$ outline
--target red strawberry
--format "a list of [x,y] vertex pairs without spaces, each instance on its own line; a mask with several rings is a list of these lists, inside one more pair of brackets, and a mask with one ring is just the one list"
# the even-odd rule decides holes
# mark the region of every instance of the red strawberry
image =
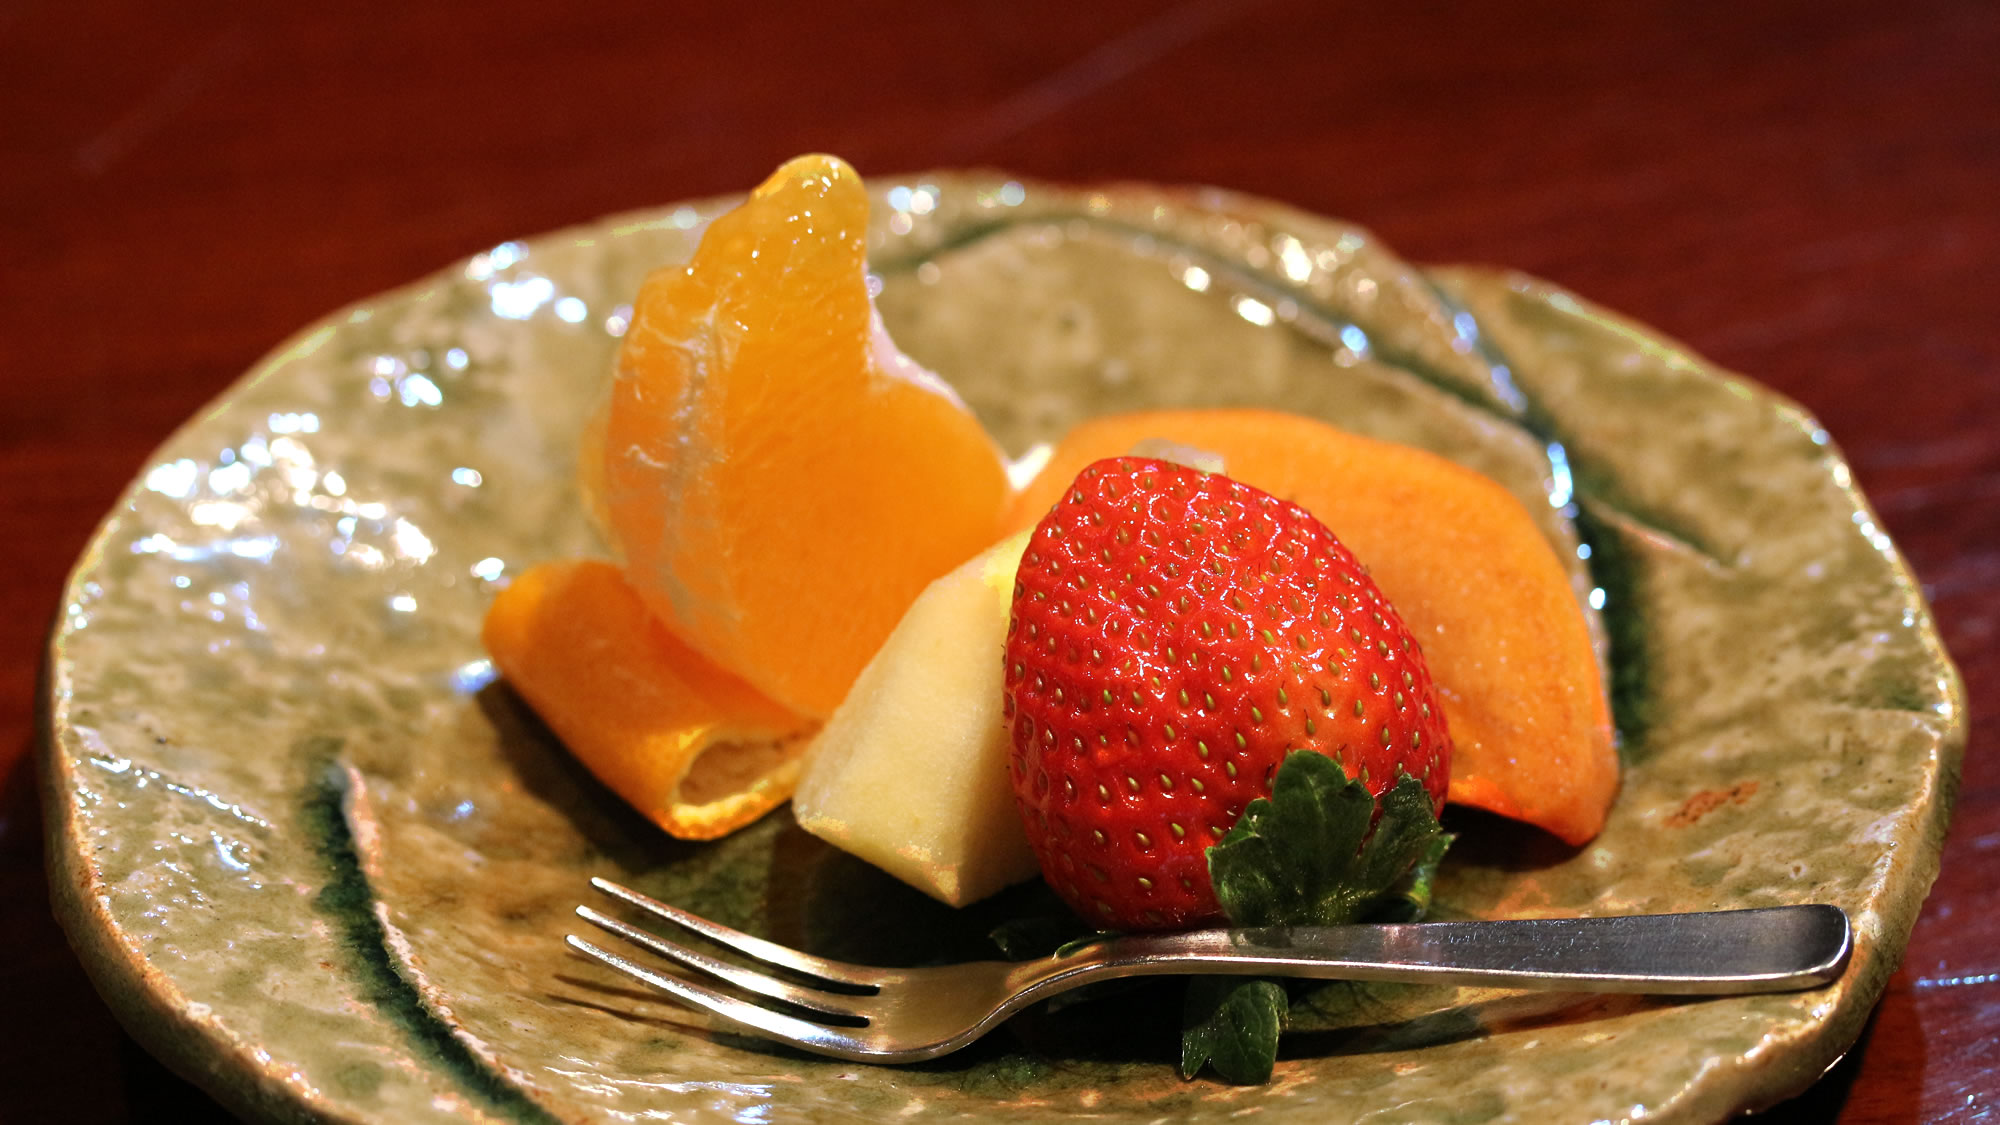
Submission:
[[1450,739],[1421,653],[1409,631],[1350,553],[1315,518],[1296,506],[1228,478],[1144,458],[1117,458],[1088,466],[1035,531],[1018,572],[1006,650],[1006,713],[1012,736],[1010,777],[1029,837],[1049,883],[1081,916],[1102,927],[1132,930],[1190,928],[1224,921],[1210,883],[1206,851],[1231,828],[1251,800],[1265,795],[1285,754],[1307,748],[1333,757],[1378,799],[1404,771],[1421,780],[1439,810],[1448,782]]

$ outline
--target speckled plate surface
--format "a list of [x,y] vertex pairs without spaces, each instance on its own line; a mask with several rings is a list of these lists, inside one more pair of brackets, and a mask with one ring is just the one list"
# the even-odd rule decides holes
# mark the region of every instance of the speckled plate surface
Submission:
[[1897,960],[1935,870],[1964,739],[1962,692],[1918,593],[1822,429],[1796,408],[1563,291],[1514,274],[1408,267],[1363,231],[1244,197],[1126,187],[1094,193],[946,175],[879,189],[873,248],[885,320],[904,348],[947,376],[1015,453],[1092,413],[1159,405],[1266,404],[1431,449],[1487,472],[1528,501],[1601,618],[1629,771],[1608,829],[1579,851],[1492,819],[1465,815],[1438,901],[1463,917],[1614,913],[1833,901],[1853,916],[1858,950],[1846,979],[1817,993],[1677,1002],[1402,989],[1327,990],[1302,1003],[1273,1082],[1255,1089],[1176,1079],[1157,1010],[1141,995],[1020,1019],[973,1050],[926,1066],[890,1070],[809,1058],[727,1035],[567,954],[560,941],[590,873],[617,876],[722,920],[833,955],[889,963],[962,956],[1008,904],[955,915],[824,847],[779,812],[725,842],[696,846],[663,839],[588,780],[491,673],[477,645],[477,621],[495,586],[535,561],[596,550],[572,490],[573,447],[645,270],[686,255],[714,203],[628,216],[496,248],[434,277],[336,314],[293,339],[169,441],[110,515],[77,567],[52,644],[46,765],[53,882],[61,917],[105,996],[152,1049],[247,1114],[365,1121],[609,1119],[878,1121],[893,1116],[1139,1121],[1217,1113],[1280,1121],[1707,1121],[1799,1091],[1849,1046]]

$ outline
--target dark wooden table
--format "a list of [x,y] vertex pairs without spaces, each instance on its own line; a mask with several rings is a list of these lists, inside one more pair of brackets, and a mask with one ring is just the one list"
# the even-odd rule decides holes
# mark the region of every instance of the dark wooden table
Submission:
[[1922,580],[1971,692],[1974,733],[1942,874],[1862,1047],[1776,1120],[1985,1121],[2000,1098],[2000,927],[1987,895],[2000,871],[2000,767],[1992,758],[2000,669],[2000,12],[1992,3],[1518,3],[1486,7],[1233,0],[887,4],[790,2],[579,6],[503,0],[347,5],[11,0],[0,7],[0,647],[0,1119],[182,1119],[223,1112],[133,1046],[96,998],[48,914],[31,764],[35,675],[61,579],[100,515],[157,442],[274,343],[316,315],[508,238],[627,208],[744,188],[797,151],[835,150],[869,173],[979,164],[1059,179],[1123,178],[1224,184],[1366,223],[1413,260],[1510,264],[1568,285],[1802,401],[1830,428]]

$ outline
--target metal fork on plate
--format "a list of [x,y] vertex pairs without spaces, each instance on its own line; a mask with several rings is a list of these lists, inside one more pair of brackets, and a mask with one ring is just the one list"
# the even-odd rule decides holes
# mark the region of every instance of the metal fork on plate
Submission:
[[1851,927],[1841,909],[1821,904],[1683,914],[1230,930],[1107,937],[1035,961],[990,961],[905,969],[875,968],[815,957],[709,921],[601,878],[591,880],[596,889],[758,963],[764,972],[711,957],[581,905],[576,913],[600,928],[682,966],[779,1005],[759,1003],[655,970],[571,935],[567,944],[612,968],[747,1031],[825,1055],[865,1062],[902,1063],[935,1058],[964,1047],[1032,1003],[1088,983],[1119,977],[1154,975],[1265,975],[1600,992],[1731,994],[1807,989],[1838,980],[1851,954]]

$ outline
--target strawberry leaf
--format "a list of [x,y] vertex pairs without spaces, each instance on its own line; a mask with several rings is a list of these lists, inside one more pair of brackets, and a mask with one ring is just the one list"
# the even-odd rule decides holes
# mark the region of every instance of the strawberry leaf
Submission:
[[1408,872],[1375,907],[1366,914],[1366,921],[1394,923],[1419,921],[1428,914],[1432,899],[1435,879],[1444,856],[1455,839],[1455,835],[1440,831],[1433,836]]
[[1065,909],[1062,914],[1033,915],[1008,919],[992,929],[987,936],[1007,961],[1023,961],[1053,955],[1066,945],[1091,934],[1077,920],[1072,912]]
[[[1452,839],[1438,824],[1429,795],[1418,780],[1404,773],[1378,802],[1358,780],[1350,780],[1334,758],[1300,750],[1287,756],[1274,778],[1270,798],[1252,801],[1231,831],[1208,851],[1211,877],[1219,903],[1235,926],[1338,925],[1362,920],[1415,921],[1428,909],[1435,873]],[[1282,985],[1264,979],[1196,978],[1190,982],[1183,1022],[1183,1075],[1190,1078],[1206,1063],[1231,1082],[1262,1082],[1270,1076],[1287,1003]]]
[[1275,981],[1259,978],[1201,977],[1190,979],[1184,1012],[1181,1075],[1192,1079],[1207,1064],[1229,1083],[1259,1084],[1268,1080],[1274,1065],[1278,1041],[1289,1002],[1284,988]]
[[[1235,926],[1337,925],[1356,921],[1379,906],[1415,866],[1433,852],[1432,869],[1449,839],[1439,826],[1422,783],[1405,773],[1381,798],[1379,819],[1376,802],[1360,782],[1348,779],[1336,760],[1316,752],[1296,751],[1286,757],[1274,779],[1270,798],[1252,801],[1234,827],[1208,852],[1211,877],[1219,904]],[[1416,891],[1427,906],[1429,878]]]

